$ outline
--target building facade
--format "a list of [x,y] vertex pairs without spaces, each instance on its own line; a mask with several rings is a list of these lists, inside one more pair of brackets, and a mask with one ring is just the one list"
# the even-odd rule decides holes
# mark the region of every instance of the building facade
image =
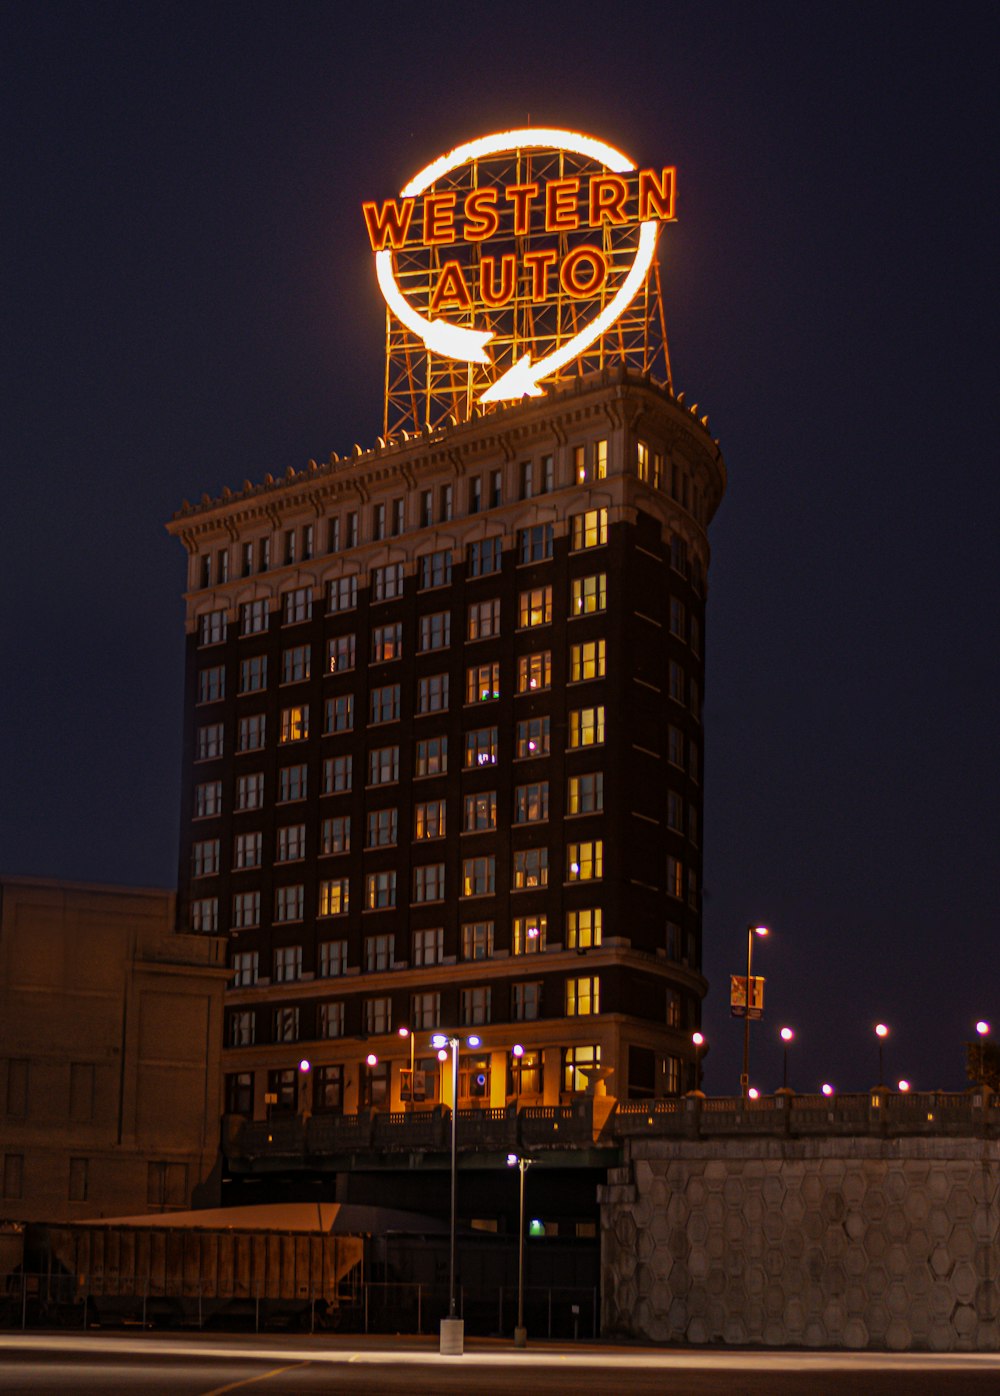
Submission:
[[45,879],[2,877],[0,881],[0,1220],[57,1222],[178,1210],[216,1200],[219,1190],[220,1041],[226,979],[224,941],[175,932],[175,896],[168,891],[77,884]]
[[450,1101],[450,1083],[429,1042],[434,1030],[477,1034],[482,1044],[460,1056],[459,1106],[568,1103],[587,1089],[622,1099],[675,1095],[693,1085],[692,1035],[706,985],[701,973],[702,713],[708,526],[725,490],[725,465],[703,419],[643,377],[620,370],[581,379],[540,399],[400,440],[181,509],[168,526],[188,551],[187,648],[179,928],[228,938],[230,975],[223,1051],[226,1111],[247,1116],[429,1107]]

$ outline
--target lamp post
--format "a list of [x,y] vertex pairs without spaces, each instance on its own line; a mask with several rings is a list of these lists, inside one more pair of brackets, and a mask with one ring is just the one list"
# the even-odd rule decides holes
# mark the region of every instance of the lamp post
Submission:
[[884,1023],[878,1023],[875,1027],[874,1031],[878,1040],[879,1064],[879,1086],[883,1086],[884,1074],[883,1066],[884,1056],[884,1041],[889,1033],[889,1029]]
[[507,1155],[507,1163],[509,1167],[517,1166],[519,1170],[519,1232],[518,1261],[518,1311],[514,1337],[515,1347],[522,1348],[526,1346],[527,1335],[524,1320],[524,1266],[525,1244],[525,1176],[527,1169],[535,1161],[513,1153]]
[[752,994],[752,959],[754,936],[766,937],[769,932],[767,927],[751,925],[747,926],[747,953],[746,968],[743,1066],[741,1077],[741,1094],[746,1099],[749,1094],[749,1062],[750,1018]]
[[984,1039],[990,1032],[990,1023],[984,1020],[979,1020],[976,1024],[976,1029],[979,1039],[979,1082],[981,1090],[985,1087],[984,1070]]
[[695,1031],[692,1035],[692,1040],[695,1050],[695,1057],[696,1075],[695,1090],[701,1093],[702,1073],[702,1050],[706,1040],[703,1034],[699,1031]]
[[[450,1156],[451,1184],[450,1209],[449,1292],[449,1316],[441,1321],[439,1352],[444,1355],[462,1355],[464,1350],[464,1322],[456,1314],[456,1289],[455,1285],[457,1241],[457,1118],[459,1061],[458,1056],[460,1042],[459,1037],[436,1033],[432,1039],[432,1046],[438,1049],[439,1059],[446,1048],[451,1051],[452,1102]],[[479,1036],[471,1035],[466,1044],[474,1049],[480,1045]]]
[[788,1091],[788,1050],[790,1042],[794,1039],[795,1034],[791,1028],[786,1026],[780,1029],[780,1034],[783,1044],[783,1090]]
[[414,1106],[414,1099],[415,1035],[408,1026],[400,1026],[398,1030],[398,1036],[404,1040],[409,1039],[409,1112],[412,1113]]

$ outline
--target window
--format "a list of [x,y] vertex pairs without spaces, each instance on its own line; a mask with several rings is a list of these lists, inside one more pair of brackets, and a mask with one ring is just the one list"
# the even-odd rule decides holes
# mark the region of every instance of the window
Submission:
[[319,959],[318,972],[320,977],[339,977],[345,974],[347,966],[347,940],[332,940],[320,942],[319,947]]
[[312,597],[311,588],[304,587],[292,590],[283,594],[283,623],[286,625],[304,622],[311,618],[312,610]]
[[357,546],[359,539],[359,522],[357,510],[346,513],[346,544],[349,549]]
[[467,639],[471,641],[492,637],[500,633],[500,598],[494,598],[470,604],[467,613]]
[[518,660],[518,669],[517,692],[522,693],[545,690],[551,687],[552,671],[551,651],[545,651],[537,654],[520,656]]
[[501,559],[502,537],[496,536],[469,544],[467,556],[467,573],[469,577],[478,577],[499,572],[501,567]]
[[450,613],[445,611],[421,616],[419,620],[419,636],[418,647],[420,652],[427,652],[439,650],[447,647],[450,643]]
[[688,623],[689,637],[689,644],[692,651],[695,655],[700,655],[701,651],[701,635],[700,624],[696,617],[691,616]]
[[302,556],[304,560],[312,559],[314,551],[314,527],[311,523],[302,527]]
[[351,731],[354,726],[354,699],[353,694],[342,694],[324,701],[324,734],[330,734]]
[[682,602],[676,598],[670,598],[670,613],[669,626],[671,634],[682,640],[686,640],[686,610]]
[[364,1022],[365,1032],[369,1034],[383,1034],[391,1031],[392,1024],[391,999],[386,996],[366,999],[364,1003]]
[[419,580],[420,589],[424,590],[449,584],[451,580],[451,553],[447,549],[423,555],[419,560]]
[[249,1046],[254,1044],[256,1023],[254,1010],[236,1010],[231,1013],[229,1019],[229,1045],[233,1047]]
[[296,561],[296,535],[294,529],[285,530],[284,537],[284,548],[283,559],[284,565],[293,565]]
[[608,532],[608,508],[600,508],[573,516],[571,520],[571,542],[573,550],[581,550],[606,545]]
[[321,855],[332,855],[350,852],[351,830],[351,816],[341,815],[324,819],[321,824],[320,851]]
[[519,628],[527,628],[549,624],[552,618],[552,586],[544,586],[521,592],[519,598]]
[[552,455],[546,455],[541,458],[539,476],[539,493],[550,493],[554,487],[554,463]]
[[256,772],[237,777],[235,808],[238,812],[259,808],[263,805],[264,777],[262,772]]
[[[365,1109],[382,1106],[388,1101],[390,1090],[390,1062],[380,1062],[374,1066],[363,1065],[360,1072],[359,1089],[359,1105]],[[389,1031],[388,1027],[383,1031]]]
[[309,709],[307,705],[297,705],[281,710],[280,719],[280,732],[279,739],[282,744],[306,740],[309,735]]
[[570,677],[571,681],[576,682],[603,677],[605,673],[605,641],[602,639],[571,645]]
[[548,781],[519,786],[515,788],[514,817],[516,823],[539,822],[548,819],[549,791]]
[[192,848],[192,875],[196,878],[214,875],[219,872],[220,852],[220,843],[219,839],[196,841]]
[[352,785],[352,755],[343,755],[325,759],[323,765],[323,779],[322,794],[339,793],[349,791]]
[[264,537],[259,540],[258,549],[258,572],[265,572],[270,569],[271,561],[271,542],[270,537]]
[[428,489],[421,491],[420,498],[420,527],[429,527],[433,522],[433,491]]
[[394,934],[382,934],[365,938],[365,972],[383,972],[389,970],[392,966],[394,958]]
[[417,712],[420,714],[444,710],[448,708],[449,696],[449,675],[445,673],[423,677],[418,680],[417,695]]
[[424,902],[434,902],[443,900],[445,893],[445,863],[435,863],[415,867],[413,901],[417,903]]
[[684,831],[684,805],[683,798],[676,791],[667,791],[667,825],[670,829],[680,832]]
[[567,814],[572,815],[598,812],[603,810],[603,772],[593,772],[569,778],[567,784]]
[[225,609],[219,609],[199,615],[198,626],[199,645],[206,646],[225,642],[227,631],[227,614]]
[[394,746],[372,749],[369,756],[368,785],[378,785],[396,782],[398,778],[399,758],[399,746]]
[[305,856],[305,824],[296,824],[295,825],[279,827],[277,833],[276,862],[281,863],[302,860]]
[[262,655],[248,657],[240,661],[239,680],[239,690],[240,694],[261,691],[266,687],[267,679],[267,657]]
[[385,870],[367,874],[365,889],[365,906],[370,910],[389,908],[396,906],[396,872],[392,870]]
[[567,878],[571,881],[600,879],[603,874],[603,839],[567,844]]
[[328,1064],[317,1067],[314,1079],[313,1104],[314,1111],[337,1113],[343,1110],[344,1086],[344,1071],[343,1064]]
[[[437,1028],[440,1023],[440,993],[436,991],[416,993],[411,996],[411,1025],[413,1030],[424,1030]],[[422,1098],[418,1092],[417,1098]]]
[[393,807],[369,811],[367,818],[367,836],[366,847],[394,846],[397,842],[398,810]]
[[527,461],[520,464],[520,496],[521,500],[531,498],[535,490],[535,479],[533,462]]
[[497,829],[497,802],[495,790],[465,795],[463,802],[463,832],[475,832]]
[[29,1062],[25,1059],[14,1059],[8,1060],[6,1108],[6,1113],[12,1117],[23,1118],[27,1116]]
[[302,883],[276,888],[275,895],[275,923],[297,922],[301,920],[303,915],[304,895],[304,889]]
[[381,502],[374,507],[373,526],[373,538],[376,540],[383,540],[386,536],[386,530],[387,514],[385,502]]
[[413,931],[413,961],[415,966],[427,966],[440,963],[443,957],[443,927],[437,927]]
[[497,761],[497,736],[498,730],[496,726],[470,731],[465,734],[465,768],[495,765]]
[[233,895],[233,912],[232,923],[233,929],[245,929],[258,927],[260,923],[260,891],[239,892]]
[[353,633],[332,638],[328,642],[327,673],[339,673],[354,670],[356,662],[356,638]]
[[254,986],[258,981],[259,973],[259,953],[255,951],[240,951],[233,955],[232,964],[233,974],[231,982],[234,988]]
[[290,683],[304,681],[310,677],[311,659],[311,652],[309,646],[302,645],[286,649],[282,653],[282,683]]
[[469,482],[468,499],[468,509],[467,511],[470,515],[479,513],[482,508],[482,502],[483,494],[481,477],[477,476],[471,478]]
[[571,616],[578,616],[606,610],[607,600],[607,581],[605,572],[574,579],[572,583]]
[[513,879],[512,886],[514,890],[541,887],[548,885],[548,848],[535,848],[515,851],[513,857]]
[[220,780],[198,784],[195,788],[194,818],[204,818],[214,816],[222,812],[222,784]]
[[263,713],[245,716],[239,719],[237,731],[237,751],[242,752],[261,750],[265,744],[266,717]]
[[668,725],[667,758],[672,765],[684,770],[685,764],[685,753],[684,734],[680,729],[673,725]]
[[443,798],[419,803],[415,806],[415,816],[414,839],[419,840],[437,839],[445,836],[446,828],[446,803]]
[[241,548],[241,576],[245,578],[251,576],[253,571],[254,546],[252,542],[245,542]]
[[584,976],[566,979],[566,1016],[582,1016],[599,1013],[600,1009],[600,983],[599,976]]
[[461,990],[461,1020],[463,1025],[469,1026],[486,1024],[491,1022],[491,988],[487,986],[475,986]]
[[392,501],[392,531],[393,535],[399,535],[404,531],[405,525],[405,502],[403,497],[398,497]]
[[581,950],[599,946],[602,942],[602,910],[599,906],[568,911],[566,915],[566,927],[567,945],[569,949]]
[[274,950],[274,967],[273,978],[275,983],[296,981],[301,978],[302,966],[302,948],[299,944],[290,946],[278,947]]
[[[299,1040],[299,1009],[295,1006],[284,1006],[273,1009],[272,1018],[274,1042],[295,1042]],[[296,1084],[294,1071],[285,1071],[280,1074],[286,1078],[294,1094]],[[279,1090],[277,1094],[279,1095],[278,1109],[294,1108],[294,1104],[290,1107],[282,1101],[283,1092]],[[278,1073],[271,1072],[268,1076],[273,1076]]]
[[607,478],[608,440],[601,439],[594,443],[595,476],[598,480]]
[[254,1084],[254,1074],[250,1072],[228,1073],[225,1078],[225,1113],[251,1117],[253,1112]]
[[325,879],[320,881],[319,886],[318,915],[324,917],[346,914],[349,908],[349,878]]
[[261,864],[262,834],[257,831],[237,834],[234,843],[234,867],[239,870],[259,867]]
[[283,803],[302,800],[306,798],[307,792],[307,767],[304,763],[287,766],[279,769],[279,787],[278,800]]
[[462,948],[463,958],[467,960],[484,960],[492,957],[494,949],[494,938],[495,924],[492,920],[467,923],[462,924]]
[[598,708],[575,708],[570,713],[570,747],[593,747],[602,743],[605,738],[605,705],[601,704]]
[[398,563],[372,568],[370,580],[370,598],[372,602],[380,602],[403,596],[403,565]]
[[337,1038],[344,1036],[345,1014],[345,1005],[343,1000],[323,1002],[319,1007],[319,1036],[324,1039]]
[[675,661],[670,661],[668,672],[669,695],[671,699],[681,704],[685,703],[685,676],[682,666]]
[[681,1016],[681,996],[677,990],[666,988],[665,1020],[668,1027],[678,1028],[682,1027]]
[[268,603],[265,598],[245,603],[241,607],[241,634],[246,635],[260,633],[266,630],[268,625]]
[[372,633],[372,662],[377,663],[397,660],[402,657],[402,626],[400,622],[376,627]]
[[218,914],[219,906],[217,897],[192,900],[190,911],[190,927],[193,932],[209,934],[218,933]]
[[493,508],[499,507],[502,502],[502,470],[497,469],[489,473],[490,499],[490,507]]
[[495,890],[495,856],[490,855],[463,859],[463,879],[462,896],[467,897],[493,895]]
[[[514,983],[513,987],[513,1016],[515,1021],[535,1021],[539,1016],[542,984],[538,981]],[[516,1059],[514,1068],[519,1084],[517,1092],[536,1093],[541,1087],[528,1085],[528,1071],[525,1067],[525,1059],[529,1057],[536,1059],[534,1063],[535,1072],[540,1073],[539,1053],[526,1053],[520,1058]]]
[[371,690],[369,721],[372,725],[398,720],[400,712],[400,684],[378,686]]
[[498,699],[500,695],[500,666],[499,661],[469,667],[466,671],[466,703],[474,703]]
[[542,952],[546,949],[547,931],[547,916],[543,914],[535,914],[530,916],[516,917],[513,922],[513,954],[520,955]]
[[356,574],[333,579],[329,582],[327,607],[329,612],[336,613],[355,609],[357,604],[357,587],[358,579]]
[[223,724],[217,723],[198,727],[196,734],[196,760],[206,760],[220,757],[223,753]]
[[416,744],[414,776],[423,777],[443,774],[447,772],[447,736],[419,740]]
[[599,1043],[589,1045],[579,1045],[564,1049],[563,1060],[563,1089],[568,1092],[581,1092],[587,1090],[590,1080],[589,1070],[600,1068],[601,1062],[601,1048]]
[[225,695],[225,670],[223,666],[214,666],[207,669],[200,670],[198,674],[198,703],[206,703],[221,700]]
[[147,1170],[147,1204],[161,1208],[181,1208],[187,1204],[188,1196],[187,1165],[183,1163],[149,1162]]
[[520,759],[548,755],[550,751],[550,716],[544,716],[518,721],[516,731],[516,756]]
[[550,559],[553,554],[553,524],[542,524],[519,530],[517,535],[518,561],[522,565]]

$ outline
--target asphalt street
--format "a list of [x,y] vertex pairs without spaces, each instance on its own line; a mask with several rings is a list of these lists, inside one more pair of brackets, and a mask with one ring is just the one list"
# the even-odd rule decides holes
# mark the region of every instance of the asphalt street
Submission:
[[229,1396],[303,1396],[307,1393],[474,1393],[478,1396],[561,1393],[668,1393],[672,1396],[828,1396],[889,1396],[949,1396],[953,1393],[996,1393],[1000,1388],[1000,1354],[907,1354],[675,1350],[599,1345],[537,1345],[518,1352],[509,1342],[483,1341],[470,1342],[463,1357],[440,1357],[435,1339],[265,1339],[206,1336],[132,1336],[44,1334],[0,1334],[0,1390],[7,1396],[41,1396],[50,1393],[146,1393],[150,1396]]

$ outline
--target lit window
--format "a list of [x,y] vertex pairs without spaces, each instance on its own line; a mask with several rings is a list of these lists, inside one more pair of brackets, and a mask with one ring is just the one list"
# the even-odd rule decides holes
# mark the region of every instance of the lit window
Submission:
[[264,714],[253,714],[239,719],[237,730],[237,751],[242,752],[261,750],[265,744],[266,719]]
[[415,816],[414,839],[419,840],[437,839],[445,836],[446,828],[446,803],[442,798],[417,804],[415,808]]
[[323,819],[321,826],[320,851],[321,855],[333,855],[349,852],[351,839],[351,816],[342,815]]
[[600,1009],[600,983],[599,976],[585,976],[566,979],[566,1016],[582,1016],[599,1013]]
[[465,734],[465,769],[497,764],[497,754],[498,730],[495,726],[471,731]]
[[280,742],[284,744],[308,739],[309,734],[309,710],[307,705],[297,705],[280,711]]
[[199,784],[195,788],[194,818],[204,818],[218,815],[222,809],[222,781],[213,781]]
[[479,921],[462,924],[462,936],[463,958],[467,960],[484,960],[492,957],[494,948],[494,936],[495,926],[493,921]]
[[[282,803],[297,801],[305,799],[307,794],[307,766],[303,763],[280,768],[279,773],[279,785],[278,800]],[[262,788],[263,776],[259,777]]]
[[413,961],[415,966],[427,966],[440,963],[443,957],[443,927],[437,927],[413,931]]
[[398,810],[393,807],[369,811],[367,818],[367,847],[394,846],[397,842]]
[[548,819],[549,793],[548,781],[519,786],[515,788],[514,809],[514,818],[517,823],[537,822]]
[[322,794],[339,793],[349,791],[352,785],[352,755],[343,755],[323,760],[323,779]]
[[607,604],[607,581],[605,572],[573,579],[572,586],[571,615],[576,616],[604,611]]
[[441,863],[415,866],[413,876],[414,882],[413,901],[417,903],[442,901],[445,895],[445,865]]
[[521,592],[519,598],[519,627],[526,628],[550,624],[552,617],[552,586],[544,586]]
[[502,539],[498,536],[468,544],[467,571],[471,578],[500,572]]
[[274,972],[273,977],[275,982],[288,982],[300,979],[302,970],[302,947],[298,945],[275,947],[274,956]]
[[220,841],[216,839],[198,841],[193,844],[192,851],[192,875],[196,878],[214,875],[219,872],[220,852]]
[[548,848],[534,848],[515,851],[513,857],[513,881],[512,885],[514,890],[542,887],[548,885]]
[[276,862],[280,863],[300,860],[305,857],[305,824],[300,824],[280,827],[277,832]]
[[548,755],[550,751],[550,716],[543,716],[518,721],[516,731],[516,756],[521,759]]
[[567,876],[570,881],[600,879],[603,875],[603,839],[567,844]]
[[202,704],[221,700],[225,695],[225,670],[223,666],[214,666],[210,668],[200,670],[198,674],[198,703]]
[[344,878],[320,880],[319,888],[318,916],[325,917],[346,914],[349,909],[349,879]]
[[399,764],[399,746],[390,746],[371,750],[369,756],[368,785],[378,785],[396,782],[398,778]]
[[570,679],[575,682],[603,677],[605,673],[605,641],[601,639],[572,645],[571,650]]
[[307,680],[310,676],[310,666],[311,652],[309,646],[294,646],[282,651],[282,683],[291,683]]
[[467,639],[471,641],[492,637],[500,633],[500,598],[492,598],[488,600],[470,604],[467,613]]
[[476,832],[495,829],[497,825],[497,803],[495,790],[465,795],[463,802],[463,832]]
[[449,677],[446,673],[423,677],[418,680],[417,693],[417,712],[421,714],[439,711],[447,709],[449,698]]
[[426,652],[435,651],[448,647],[450,640],[450,623],[451,617],[449,612],[438,612],[427,615],[421,616],[419,622],[419,652]]
[[234,893],[232,925],[234,929],[247,929],[259,926],[260,920],[260,891]]
[[469,667],[466,671],[466,703],[474,703],[498,699],[500,695],[500,665],[498,660],[493,662]]
[[399,622],[376,627],[372,633],[372,662],[377,663],[397,660],[402,657],[402,626]]
[[519,563],[523,565],[550,559],[553,554],[553,524],[542,524],[518,530],[517,541]]
[[370,705],[369,722],[373,725],[398,720],[400,712],[400,684],[393,684],[373,688],[370,697]]
[[348,634],[329,639],[328,646],[327,673],[338,673],[353,670],[356,663],[356,638],[354,634]]
[[515,918],[513,922],[513,954],[520,955],[545,951],[547,935],[547,917],[544,913]]
[[537,654],[520,656],[518,660],[518,670],[517,689],[518,693],[541,691],[551,688],[552,674],[552,660],[550,651],[544,651]]
[[332,940],[319,943],[319,977],[340,977],[346,973],[347,965],[347,940]]
[[568,911],[566,917],[567,945],[569,949],[581,950],[600,946],[602,941],[602,910],[599,906]]
[[344,1036],[345,1014],[345,1005],[343,1000],[320,1003],[319,1018],[319,1036],[325,1039],[338,1038]]
[[564,1049],[563,1060],[563,1089],[569,1092],[586,1092],[591,1079],[588,1069],[599,1069],[601,1065],[601,1049],[600,1044],[574,1046]]
[[217,723],[198,727],[196,734],[196,759],[200,761],[217,758],[223,754],[223,724]]
[[462,897],[493,895],[495,890],[495,857],[491,855],[463,859]]
[[568,778],[567,787],[567,814],[572,815],[598,812],[603,810],[603,772],[593,772]]
[[415,751],[415,765],[414,776],[419,777],[439,775],[447,772],[447,736],[441,736],[417,741]]
[[668,855],[666,863],[666,888],[668,895],[681,900],[684,895],[684,867],[683,862],[672,855]]
[[268,625],[268,602],[264,598],[255,601],[244,603],[241,607],[241,633],[245,635],[259,633],[265,631]]
[[608,531],[608,512],[605,507],[573,516],[571,520],[571,537],[573,550],[581,550],[607,544]]
[[234,867],[238,870],[256,868],[261,865],[262,843],[262,834],[258,831],[253,832],[241,833],[236,836],[234,843]]
[[354,699],[353,694],[342,694],[324,701],[324,733],[329,734],[350,731],[354,728]]
[[266,687],[267,679],[267,656],[259,655],[245,658],[240,661],[239,693],[246,693],[260,691]]
[[370,972],[381,972],[389,970],[392,966],[395,957],[394,948],[394,934],[381,934],[368,937],[365,941],[365,971]]
[[275,892],[275,921],[281,923],[301,921],[303,916],[304,896],[304,888],[300,883],[288,886],[277,888]]
[[365,897],[365,905],[369,910],[389,908],[396,906],[396,873],[393,869],[368,874],[366,878]]

